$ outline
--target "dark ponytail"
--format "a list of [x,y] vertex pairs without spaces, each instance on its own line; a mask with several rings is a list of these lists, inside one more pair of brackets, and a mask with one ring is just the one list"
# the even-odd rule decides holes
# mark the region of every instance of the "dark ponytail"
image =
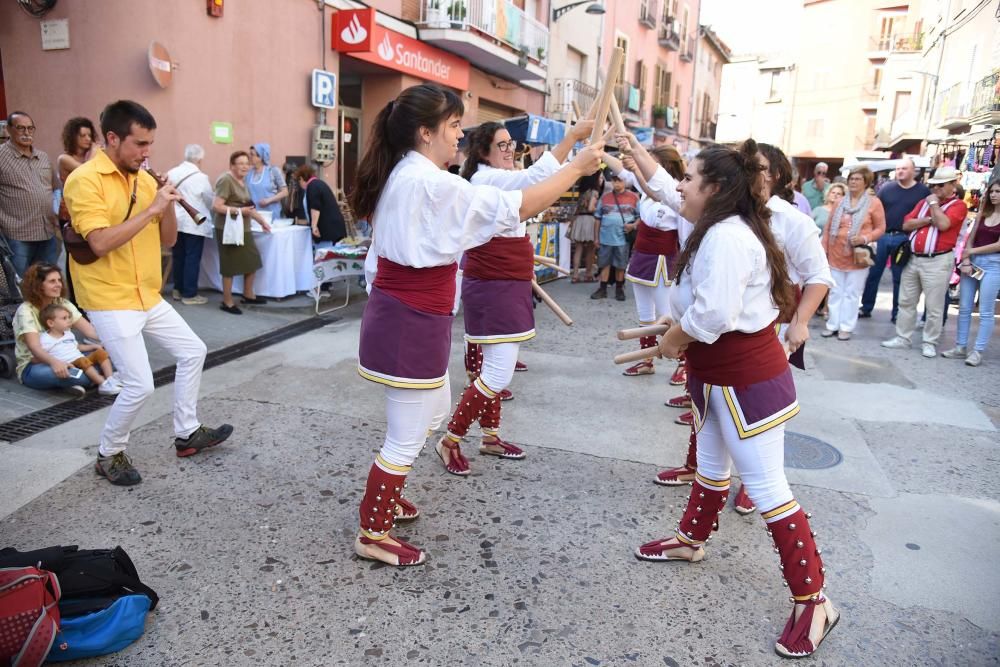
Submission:
[[478,170],[480,164],[488,163],[487,158],[496,133],[500,130],[505,129],[504,125],[498,122],[486,122],[481,125],[470,134],[466,153],[468,157],[463,165],[460,175],[468,181]]
[[778,147],[765,143],[756,144],[759,151],[768,161],[770,166],[768,170],[772,180],[771,194],[775,195],[791,204],[795,204],[792,184],[794,179],[792,167],[786,155]]
[[706,233],[712,226],[733,215],[741,217],[764,247],[771,278],[771,296],[784,321],[790,318],[796,306],[794,289],[791,283],[784,254],[770,230],[770,212],[758,182],[763,168],[757,158],[759,147],[752,139],[748,139],[736,150],[722,146],[712,146],[701,151],[695,158],[702,178],[703,187],[715,184],[719,186],[718,192],[707,201],[705,209],[686,243],[675,270],[674,281],[679,283],[691,258],[697,251]]
[[455,93],[432,84],[420,84],[406,89],[394,100],[389,102],[377,115],[364,155],[358,167],[355,188],[347,197],[356,218],[371,220],[382,192],[392,170],[405,153],[416,146],[418,130],[423,126],[435,131],[440,123],[456,115],[464,115],[464,106],[461,100]]

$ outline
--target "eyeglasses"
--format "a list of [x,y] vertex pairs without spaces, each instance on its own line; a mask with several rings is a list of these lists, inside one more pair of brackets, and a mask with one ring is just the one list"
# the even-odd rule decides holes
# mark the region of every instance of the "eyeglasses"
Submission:
[[26,125],[12,125],[11,127],[16,131],[20,133],[29,134],[33,134],[37,128],[33,125],[25,126]]
[[929,187],[931,189],[943,187],[944,184],[942,183],[936,183],[934,184],[930,184]]
[[513,140],[497,142],[496,147],[502,152],[512,151],[516,150],[517,146],[516,140],[511,139]]

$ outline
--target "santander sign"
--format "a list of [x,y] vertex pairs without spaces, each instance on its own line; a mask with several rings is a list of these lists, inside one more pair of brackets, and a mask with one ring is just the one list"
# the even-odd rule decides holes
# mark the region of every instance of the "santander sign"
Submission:
[[468,62],[450,53],[377,24],[372,9],[340,11],[336,14],[333,29],[333,49],[351,57],[401,72],[426,81],[431,81],[462,90],[468,89],[470,69]]

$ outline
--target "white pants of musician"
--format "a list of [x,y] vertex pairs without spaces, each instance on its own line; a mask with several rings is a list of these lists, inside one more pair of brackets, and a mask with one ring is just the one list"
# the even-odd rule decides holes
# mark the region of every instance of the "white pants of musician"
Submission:
[[861,298],[867,279],[869,268],[846,271],[830,269],[835,285],[829,290],[828,307],[829,315],[825,327],[830,331],[853,332],[857,323]]
[[145,334],[166,350],[176,361],[173,419],[174,432],[177,437],[189,437],[200,425],[197,416],[197,402],[203,366],[207,351],[206,346],[168,302],[162,301],[148,311],[101,311],[89,310],[87,314],[98,334],[116,369],[123,388],[111,408],[99,441],[99,451],[101,456],[110,456],[125,450],[128,445],[130,430],[139,412],[154,390],[152,371],[144,339]]
[[638,315],[639,323],[645,325],[652,324],[660,317],[669,314],[669,286],[661,283],[653,287],[636,283],[632,283]]
[[705,477],[715,480],[725,480],[729,478],[733,463],[742,479],[743,487],[759,510],[765,512],[789,502],[793,497],[784,472],[784,425],[778,425],[758,435],[745,439],[740,439],[724,395],[719,387],[712,387],[704,423],[698,434],[697,452],[698,472]]
[[385,440],[380,452],[382,457],[392,464],[400,466],[411,466],[423,447],[429,432],[440,427],[450,415],[451,403],[451,394],[449,378],[446,373],[444,385],[436,389],[424,390],[385,387],[387,430]]

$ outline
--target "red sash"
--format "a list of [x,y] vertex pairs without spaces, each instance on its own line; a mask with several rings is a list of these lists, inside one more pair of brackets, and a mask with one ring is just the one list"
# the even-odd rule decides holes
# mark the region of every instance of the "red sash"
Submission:
[[527,237],[495,237],[487,243],[468,251],[465,256],[466,262],[463,271],[464,275],[483,280],[532,280],[534,276],[534,246]]
[[659,230],[640,221],[633,250],[648,254],[670,256],[676,255],[679,251],[678,234],[676,230]]
[[686,356],[689,372],[704,383],[720,386],[745,386],[772,379],[788,369],[788,361],[773,324],[754,333],[732,332],[721,335],[713,345],[694,341],[687,347]]
[[439,315],[450,315],[455,304],[457,263],[452,263],[444,266],[417,268],[398,264],[379,256],[376,278],[373,286],[391,295],[408,306],[418,311]]

